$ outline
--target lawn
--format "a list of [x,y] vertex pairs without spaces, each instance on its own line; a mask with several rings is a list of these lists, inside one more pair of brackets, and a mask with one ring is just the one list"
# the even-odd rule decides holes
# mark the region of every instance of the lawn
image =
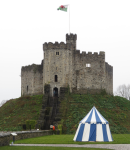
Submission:
[[85,149],[90,150],[107,150],[109,149],[95,148],[84,148],[80,147],[82,148],[77,147],[79,148],[65,147],[38,147],[40,146],[36,147],[28,146],[27,147],[21,146],[2,146],[4,147],[0,147],[0,150],[44,150],[42,149],[47,150],[62,150],[60,149],[65,150],[87,150]]
[[111,142],[75,142],[73,141],[74,135],[51,135],[39,137],[26,139],[15,141],[15,144],[130,144],[130,134],[112,134],[113,140],[115,141]]

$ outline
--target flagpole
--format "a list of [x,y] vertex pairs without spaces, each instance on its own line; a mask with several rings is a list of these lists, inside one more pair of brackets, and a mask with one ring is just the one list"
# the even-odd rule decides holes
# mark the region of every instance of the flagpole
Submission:
[[69,5],[69,35],[70,33],[70,3]]

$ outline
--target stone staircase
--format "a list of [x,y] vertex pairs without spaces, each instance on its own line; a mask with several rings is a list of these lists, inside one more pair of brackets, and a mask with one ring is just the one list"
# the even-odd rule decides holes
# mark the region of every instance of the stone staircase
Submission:
[[41,109],[38,121],[37,120],[36,128],[38,128],[42,130],[48,130],[50,129],[50,125],[54,125],[57,129],[57,127],[61,120],[62,115],[59,111],[60,105],[60,99],[61,101],[64,97],[64,94],[66,90],[66,88],[62,88],[60,89],[61,91],[60,98],[58,97],[51,97],[49,96],[49,92],[50,86],[48,85],[46,85],[45,89],[45,93],[43,97],[42,109]]

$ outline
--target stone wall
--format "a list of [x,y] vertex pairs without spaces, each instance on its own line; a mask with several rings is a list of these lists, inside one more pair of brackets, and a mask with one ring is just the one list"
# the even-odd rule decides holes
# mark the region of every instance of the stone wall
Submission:
[[[80,53],[80,50],[76,50],[76,45],[77,35],[69,34],[71,35],[66,35],[66,44],[62,42],[61,43],[55,42],[54,44],[50,42],[48,43],[43,44],[44,56],[45,60],[44,67],[44,75],[43,84],[48,84],[49,82],[51,89],[51,95],[53,95],[53,91],[54,87],[57,87],[59,91],[58,92],[60,95],[60,87],[67,87],[69,84],[70,90],[70,92],[78,90],[77,91],[77,93],[80,89],[80,93],[82,91],[90,91],[90,89],[95,91],[98,93],[103,89],[105,89],[109,94],[113,94],[113,73],[110,68],[109,65],[106,65],[105,60],[105,52],[99,52],[99,54],[95,51],[93,55],[92,52],[87,52],[89,53],[84,52]],[[55,75],[57,75],[59,81],[55,82]],[[86,67],[89,63],[90,67]]]
[[105,61],[105,66],[106,80],[106,92],[109,94],[113,94],[113,67],[106,62]]
[[10,142],[10,134],[6,134],[4,135],[0,135],[0,146],[8,146]]
[[37,65],[33,64],[28,66],[22,67],[21,72],[21,93],[22,97],[24,95],[29,95],[42,94],[43,92],[43,63],[42,61],[41,65]]
[[[35,130],[37,131],[29,131],[15,132],[17,135],[16,137],[15,135],[15,140],[19,140],[24,139],[37,137],[49,135],[52,135],[53,133],[53,131],[49,130],[39,131]],[[1,135],[0,136],[0,146],[8,146],[11,140],[13,140],[13,136],[9,133]]]
[[[72,69],[71,69],[73,64],[72,63],[72,56],[73,52],[72,52],[74,47],[69,47],[69,42],[68,44],[60,43],[60,45],[57,41],[56,43],[47,43],[43,45],[44,53],[44,62],[43,73],[44,71],[43,77],[44,75],[43,81],[43,85],[48,84],[50,84],[51,89],[50,93],[52,97],[53,93],[53,90],[56,86],[58,89],[58,93],[60,96],[60,87],[67,87],[70,81],[71,77],[71,73]],[[57,76],[57,81],[55,81],[55,76]],[[68,49],[66,49],[66,48],[68,45]],[[43,92],[44,94],[44,90],[43,88]]]
[[60,87],[60,101],[64,100],[65,96],[69,91],[68,92],[69,89],[64,87]]
[[76,88],[73,88],[72,91],[74,94],[99,94],[103,91],[100,89],[91,89],[81,88],[77,90]]
[[[50,96],[53,96],[53,91],[55,87],[58,88],[58,94],[60,97],[60,87],[70,87],[70,92],[75,91],[74,89],[81,90],[79,91],[90,90],[98,91],[104,89],[105,89],[107,93],[112,94],[113,94],[113,68],[109,64],[105,62],[105,52],[100,51],[99,54],[96,51],[93,55],[92,52],[87,52],[89,53],[84,52],[80,53],[80,50],[76,50],[76,46],[77,36],[76,34],[69,34],[71,35],[66,34],[66,43],[62,42],[58,43],[59,42],[51,43],[51,42],[43,44],[43,49],[44,53],[43,54],[44,61],[45,62],[40,65],[34,65],[23,67],[22,68],[21,79],[22,79],[21,83],[22,87],[21,86],[22,95],[42,94],[43,93],[44,95],[44,85],[46,84],[50,84]],[[86,65],[90,65],[90,67],[88,66]]]
[[[77,89],[78,94],[79,93],[87,93],[89,90],[89,92],[93,90],[94,91],[97,93],[102,90],[101,89],[107,88],[105,86],[105,77],[106,79],[105,72],[105,52],[96,53],[92,54],[92,52],[88,52],[88,54],[85,53],[87,52],[82,52],[80,55],[80,51],[76,50],[75,53],[75,65],[74,63],[75,68],[75,72],[73,78],[73,83],[75,82],[75,84],[73,84],[73,93]],[[90,67],[87,66],[89,63]],[[85,91],[86,88],[86,92]],[[78,92],[79,91],[81,92]]]

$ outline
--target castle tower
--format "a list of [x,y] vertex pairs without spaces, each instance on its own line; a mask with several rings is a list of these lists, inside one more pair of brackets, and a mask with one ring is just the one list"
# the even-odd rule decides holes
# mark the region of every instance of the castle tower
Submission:
[[[76,43],[77,35],[70,34],[69,36],[67,33],[66,38],[66,44],[63,42],[58,43],[58,42],[53,43],[49,42],[50,43],[45,43],[43,44],[44,56],[43,77],[44,75],[43,82],[43,86],[46,84],[50,84],[50,94],[52,97],[55,92],[59,95],[61,86],[62,87],[67,87],[70,82],[72,79],[72,73],[73,67],[72,69],[73,63],[72,58],[74,50],[76,49]],[[43,88],[43,94],[44,92],[44,86]]]
[[76,50],[76,48],[77,42],[76,44],[77,39],[77,35],[75,34],[69,34],[71,35],[66,34],[66,44],[69,44],[67,43],[75,45],[74,46],[74,50]]

